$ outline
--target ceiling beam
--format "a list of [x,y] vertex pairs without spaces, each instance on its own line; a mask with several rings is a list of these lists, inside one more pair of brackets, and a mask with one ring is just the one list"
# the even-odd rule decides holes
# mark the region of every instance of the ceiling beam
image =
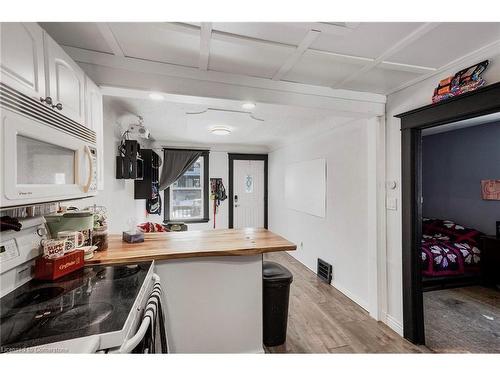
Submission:
[[[280,42],[265,39],[261,39],[239,34],[230,33],[216,30],[212,25],[211,40],[217,40],[232,43],[236,42],[253,47],[256,43],[281,48],[298,49],[297,46]],[[203,23],[195,24],[176,22],[165,22],[161,23],[152,23],[151,27],[164,31],[169,31],[189,34],[195,36],[201,35],[201,27]],[[311,31],[321,32],[324,35],[334,35],[332,34],[344,35],[345,33],[332,32],[332,29],[340,28],[350,32],[358,27],[360,23],[346,23],[346,26],[338,26],[326,23],[318,22],[310,22]],[[314,53],[332,56],[346,62],[350,60],[357,62],[361,61],[366,63],[375,61],[373,58],[362,57],[353,55],[341,54],[329,51],[310,48],[306,48]],[[400,70],[414,72],[421,72],[426,73],[435,70],[434,68],[417,66],[384,61],[384,65],[387,64],[386,68],[393,66],[395,70]],[[295,50],[294,56],[297,52]],[[305,36],[308,37],[309,33]]]
[[162,63],[146,61],[127,57],[119,57],[109,54],[65,47],[65,51],[78,63],[95,83],[101,87],[108,86],[181,95],[208,97],[260,103],[281,104],[301,107],[326,109],[334,111],[340,116],[351,117],[356,116],[378,116],[385,113],[385,96],[377,94],[347,90],[337,90],[330,88],[247,76],[210,71],[202,71],[197,68],[186,68]]
[[272,77],[273,80],[281,80],[295,65],[304,53],[310,46],[319,36],[321,33],[321,31],[315,30],[310,30],[294,51],[276,73]]
[[400,71],[409,72],[413,73],[426,74],[430,72],[433,72],[437,70],[436,68],[433,68],[415,65],[398,63],[395,63],[387,61],[383,61],[379,66],[380,68],[385,69]]
[[389,58],[401,50],[420,38],[432,30],[440,24],[438,23],[425,23],[409,34],[405,37],[401,39],[371,62],[367,64],[357,71],[342,80],[334,85],[335,88],[340,88],[344,87],[347,83],[353,81],[361,75],[371,70],[388,58]]
[[350,90],[334,89],[330,87],[326,87],[285,81],[274,81],[269,79],[249,76],[231,73],[212,71],[202,71],[197,68],[190,67],[129,57],[119,57],[104,53],[98,52],[67,46],[63,46],[64,50],[77,62],[107,67],[117,70],[138,72],[187,79],[198,82],[209,82],[224,84],[235,87],[251,87],[265,90],[278,91],[284,95],[293,93],[317,96],[321,96],[349,101],[377,103],[385,103],[386,99],[384,95]]
[[119,44],[108,23],[98,22],[96,24],[100,33],[115,56],[125,57],[124,53]]
[[209,59],[210,49],[210,45],[212,30],[212,23],[208,22],[202,22],[200,30],[200,47],[199,70],[208,70]]

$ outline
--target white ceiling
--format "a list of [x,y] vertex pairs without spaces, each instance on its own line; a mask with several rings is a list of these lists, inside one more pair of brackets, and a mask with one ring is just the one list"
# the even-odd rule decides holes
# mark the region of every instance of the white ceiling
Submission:
[[[167,145],[177,144],[202,145],[210,146],[223,144],[233,149],[239,146],[249,147],[253,146],[268,150],[303,137],[322,132],[347,123],[354,119],[340,116],[335,111],[271,104],[258,104],[256,108],[251,111],[252,116],[263,121],[255,120],[246,113],[239,102],[219,100],[216,106],[207,98],[183,98],[177,95],[175,102],[170,100],[156,101],[145,99],[104,96],[105,111],[113,112],[117,119],[117,123],[122,129],[126,129],[130,123],[137,123],[137,116],[143,117],[145,126],[150,130],[153,138]],[[209,131],[215,126],[224,126],[231,130],[230,136],[220,136],[214,135]],[[216,107],[217,111],[206,109]]]
[[390,93],[480,48],[500,40],[500,23],[307,23],[246,23],[40,23],[57,42],[63,45],[117,56],[226,73],[336,88],[384,94]]

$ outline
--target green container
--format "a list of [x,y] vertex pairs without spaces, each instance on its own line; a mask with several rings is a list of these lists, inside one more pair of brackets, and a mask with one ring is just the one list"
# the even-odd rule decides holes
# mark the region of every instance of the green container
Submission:
[[55,238],[59,232],[64,231],[81,231],[92,230],[94,224],[93,213],[88,211],[78,211],[74,212],[69,212],[62,214],[56,214],[44,216],[52,238]]

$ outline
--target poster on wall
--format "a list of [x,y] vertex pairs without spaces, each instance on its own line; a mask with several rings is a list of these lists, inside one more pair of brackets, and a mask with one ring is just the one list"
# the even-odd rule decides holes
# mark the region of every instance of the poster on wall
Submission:
[[326,159],[315,159],[291,164],[286,167],[285,174],[285,198],[286,206],[291,209],[324,218],[326,215]]
[[481,191],[482,199],[485,200],[500,200],[500,180],[481,180]]

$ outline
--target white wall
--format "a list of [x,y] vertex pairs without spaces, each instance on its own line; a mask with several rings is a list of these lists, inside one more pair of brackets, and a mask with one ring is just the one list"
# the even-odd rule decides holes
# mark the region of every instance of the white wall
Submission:
[[489,85],[500,80],[500,55],[498,50],[485,50],[451,67],[445,71],[424,81],[393,94],[388,97],[386,108],[386,177],[388,181],[396,181],[397,185],[396,189],[387,191],[387,196],[397,199],[398,207],[396,211],[387,211],[387,285],[387,322],[393,329],[402,334],[402,323],[403,319],[402,306],[402,240],[401,189],[401,145],[400,120],[394,117],[397,114],[423,106],[431,103],[432,93],[439,80],[455,73],[459,70],[488,58],[490,59],[490,65],[483,76]]
[[[369,156],[373,148],[368,146],[372,139],[369,130],[370,120],[358,120],[323,134],[292,144],[269,153],[269,228],[297,244],[298,249],[289,253],[316,273],[318,256],[333,265],[333,285],[364,308],[374,313],[371,304],[373,289],[370,283],[373,267],[372,256],[376,250],[376,243],[370,236],[369,226],[372,225],[369,199],[374,181],[374,173],[370,173]],[[327,165],[327,208],[325,219],[287,208],[284,196],[285,169],[288,164],[325,157]]]
[[[145,200],[134,200],[134,180],[115,179],[116,171],[115,159],[121,133],[119,120],[105,102],[104,111],[104,189],[96,197],[65,203],[81,208],[94,204],[106,206],[108,214],[108,225],[110,233],[115,233],[119,234],[123,231],[128,229],[128,223],[129,218],[135,218],[138,223],[148,221],[161,223],[163,219],[163,207],[161,216],[157,215],[148,215],[145,209]],[[209,159],[209,173],[211,178],[222,178],[228,194],[228,156],[226,151],[211,151]],[[217,228],[228,228],[228,199],[220,205],[215,224]],[[188,224],[189,230],[200,230],[213,228],[213,201],[209,202],[210,221],[206,223]],[[155,142],[159,145],[168,145],[168,142]],[[158,147],[155,143],[154,147]]]
[[134,217],[143,216],[144,204],[140,205],[133,199],[134,191],[134,182],[131,180],[115,179],[116,174],[115,159],[119,142],[120,130],[116,117],[113,112],[107,111],[105,106],[104,115],[104,143],[104,190],[98,192],[97,197],[74,201],[67,204],[82,208],[94,204],[105,206],[108,213],[108,225],[110,233],[120,233],[128,228],[127,220]]

